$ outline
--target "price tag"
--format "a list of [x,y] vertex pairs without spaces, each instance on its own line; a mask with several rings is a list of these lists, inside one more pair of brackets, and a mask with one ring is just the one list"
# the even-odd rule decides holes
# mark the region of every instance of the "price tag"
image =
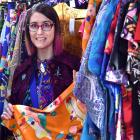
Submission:
[[76,7],[75,2],[75,0],[70,0],[70,7]]

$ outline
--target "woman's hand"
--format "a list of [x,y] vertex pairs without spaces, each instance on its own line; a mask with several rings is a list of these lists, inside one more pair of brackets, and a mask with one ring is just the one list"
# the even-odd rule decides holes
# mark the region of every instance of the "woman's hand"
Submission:
[[7,106],[5,107],[3,112],[1,116],[2,119],[6,119],[7,120],[12,118],[13,114],[13,108],[12,104],[8,103],[7,102]]

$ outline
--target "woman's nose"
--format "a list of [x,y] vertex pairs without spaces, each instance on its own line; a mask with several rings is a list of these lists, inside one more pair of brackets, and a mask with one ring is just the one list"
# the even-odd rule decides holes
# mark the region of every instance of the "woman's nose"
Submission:
[[43,32],[42,28],[43,27],[39,26],[37,32],[37,34],[42,34]]

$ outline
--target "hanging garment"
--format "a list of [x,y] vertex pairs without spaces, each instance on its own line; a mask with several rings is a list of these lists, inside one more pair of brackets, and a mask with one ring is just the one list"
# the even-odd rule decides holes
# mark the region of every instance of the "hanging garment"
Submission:
[[100,76],[103,57],[104,50],[105,44],[105,42],[107,38],[109,31],[112,19],[113,19],[114,14],[116,10],[117,5],[119,1],[120,0],[104,0],[101,5],[98,13],[97,18],[98,22],[96,22],[97,25],[95,30],[96,30],[94,35],[92,36],[93,38],[92,45],[89,57],[88,66],[89,71],[98,76]]
[[80,136],[82,131],[82,125],[84,117],[84,113],[78,103],[72,92],[72,91],[74,84],[71,84],[58,98],[47,107],[45,109],[41,110],[21,105],[15,105],[13,106],[14,110],[14,118],[10,120],[5,120],[4,119],[3,124],[13,132],[17,140],[55,140],[59,139],[63,140],[67,139],[80,140]]
[[134,44],[136,48],[138,48],[138,44],[134,39],[134,35],[136,30],[136,26],[137,24],[139,11],[138,10],[138,4],[140,3],[136,2],[131,2],[129,5],[127,13],[125,19],[121,34],[121,37],[129,41]]
[[2,5],[0,5],[0,33],[1,35],[1,31],[4,23],[4,6]]
[[[78,31],[79,31],[79,28],[83,20],[86,16],[87,10],[85,9],[78,9],[69,7],[66,3],[59,3],[58,5],[54,6],[54,8],[56,11],[59,17],[61,26],[62,36],[63,42],[63,46],[64,50],[65,50],[74,55],[81,57],[82,54],[81,43],[82,40],[80,35]],[[73,19],[73,24],[72,22],[73,26],[72,24],[73,28],[73,30],[71,33],[69,29],[70,20]]]
[[123,124],[125,131],[126,136],[126,140],[130,140],[133,139],[134,135],[133,128],[133,122],[132,118],[133,120],[132,114],[133,110],[132,112],[132,90],[133,89],[129,88],[128,89],[123,86],[122,87],[122,104],[123,114],[124,124]]
[[79,32],[82,32],[82,50],[84,53],[87,46],[88,41],[90,37],[90,32],[91,34],[92,27],[94,23],[97,12],[97,10],[101,2],[101,0],[96,1],[94,0],[89,0],[88,5],[87,13],[86,17],[84,21],[84,25],[83,29],[80,30],[83,30]]
[[105,53],[110,55],[112,51],[114,43],[115,31],[117,24],[118,17],[120,9],[121,3],[120,1],[119,3],[116,10],[114,17],[112,21],[109,33],[106,43],[105,47],[104,52]]
[[88,0],[62,0],[66,2],[68,2],[66,3],[70,6],[72,6],[78,9],[87,9],[88,4]]
[[108,81],[120,84],[123,84],[127,86],[129,85],[128,78],[125,69],[126,67],[127,53],[128,44],[126,40],[120,37],[120,36],[123,26],[126,14],[127,14],[128,4],[123,5],[125,4],[122,2],[121,1],[121,5],[118,17],[116,31],[114,36],[114,40],[112,52],[110,56],[109,62],[107,67],[106,72],[105,79]]
[[138,20],[136,28],[136,31],[134,36],[134,40],[140,42],[140,34],[139,36],[140,28],[140,13],[138,19]]
[[104,51],[104,55],[102,65],[100,78],[104,80],[110,81],[111,78],[112,81],[112,76],[110,79],[109,76],[110,78],[110,74],[108,75],[107,76],[108,79],[105,79],[106,73],[107,68],[111,53],[113,48],[114,42],[114,38],[116,26],[117,24],[118,16],[120,8],[121,3],[119,0],[119,5],[118,3],[117,8],[113,19],[111,25],[110,29],[106,42]]
[[133,109],[132,115],[133,119],[133,123],[132,126],[133,124],[134,135],[133,139],[135,140],[139,140],[140,136],[139,129],[140,131],[140,118],[139,120],[140,116],[140,82],[136,82],[138,83],[132,85],[132,102],[133,100],[132,105],[132,111]]
[[13,1],[12,3],[8,3],[8,14],[6,18],[6,20],[4,24],[4,28],[2,30],[0,42],[1,42],[1,51],[0,66],[0,94],[1,92],[0,97],[1,101],[0,106],[0,113],[2,113],[3,107],[4,99],[7,95],[7,88],[9,73],[7,69],[7,62],[6,55],[7,57],[8,48],[10,43],[11,27],[12,23],[11,22],[11,17],[10,12],[14,9],[15,5],[15,4]]
[[[106,136],[105,123],[105,101],[106,103],[105,94],[106,94],[101,84],[99,79],[94,75],[89,72],[88,69],[87,64],[91,46],[92,38],[90,37],[87,48],[86,49],[85,53],[82,58],[80,69],[77,75],[77,78],[76,83],[74,89],[74,93],[77,98],[81,101],[86,104],[87,110],[89,113],[89,115],[94,124],[96,125],[100,132],[100,136],[103,138],[107,137]],[[91,36],[95,33],[95,30],[92,29]],[[95,23],[94,26],[96,28]]]
[[[98,140],[100,134],[99,129],[95,126],[90,117],[88,113],[87,114],[84,122],[82,134],[80,140]],[[90,132],[89,130],[90,128]],[[93,128],[95,129],[92,129]]]
[[127,2],[128,3],[124,4],[122,2],[119,14],[118,19],[116,30],[117,32],[115,33],[114,44],[112,52],[110,58],[109,64],[107,69],[110,69],[106,71],[110,71],[111,68],[112,72],[114,70],[125,70],[126,66],[127,57],[128,41],[123,39],[123,38],[120,37],[120,36],[123,26],[126,14],[127,14],[128,8],[129,3]]
[[21,15],[20,15],[18,24],[16,28],[16,34],[17,32],[15,40],[15,44],[13,44],[14,46],[10,49],[12,50],[8,50],[12,52],[10,58],[8,62],[8,66],[10,69],[10,76],[8,82],[8,87],[7,87],[9,95],[11,92],[11,88],[12,84],[13,76],[15,69],[16,68],[19,63],[20,65],[20,60],[21,54],[20,56],[21,52],[21,48],[23,37],[23,33],[25,29],[25,24],[26,16],[27,12],[25,10],[24,13],[23,11]]

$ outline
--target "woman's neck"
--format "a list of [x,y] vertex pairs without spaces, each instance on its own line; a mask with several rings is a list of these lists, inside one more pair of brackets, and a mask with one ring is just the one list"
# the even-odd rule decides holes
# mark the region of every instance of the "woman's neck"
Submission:
[[44,59],[50,60],[54,55],[53,51],[53,47],[46,47],[48,48],[38,49],[37,50],[37,57],[41,60],[46,60]]

